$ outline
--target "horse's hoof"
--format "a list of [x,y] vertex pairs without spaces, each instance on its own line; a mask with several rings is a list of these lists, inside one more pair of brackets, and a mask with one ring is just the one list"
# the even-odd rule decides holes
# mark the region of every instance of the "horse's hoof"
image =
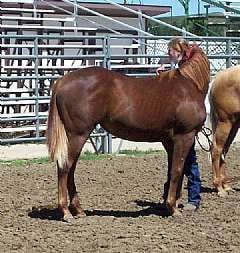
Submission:
[[222,189],[221,191],[217,191],[219,192],[217,193],[219,197],[223,197],[221,198],[227,197],[228,193],[224,190],[224,192]]
[[71,213],[67,213],[69,214],[65,214],[62,220],[65,222],[70,223],[72,223],[74,220],[74,218]]
[[86,217],[86,213],[84,211],[80,211],[82,212],[77,212],[79,213],[75,214],[74,218],[77,219]]
[[174,208],[172,215],[174,217],[178,217],[182,216],[182,212],[177,208]]
[[165,208],[166,206],[166,210],[167,216],[176,216],[176,217],[181,215],[181,211],[176,207],[174,207],[170,205],[167,203],[166,202]]
[[70,204],[69,209],[71,213],[74,217],[75,218],[81,218],[86,216],[85,212],[84,211],[81,207],[76,207],[71,205]]
[[227,192],[235,192],[235,190],[233,188],[228,185],[224,185],[224,190]]

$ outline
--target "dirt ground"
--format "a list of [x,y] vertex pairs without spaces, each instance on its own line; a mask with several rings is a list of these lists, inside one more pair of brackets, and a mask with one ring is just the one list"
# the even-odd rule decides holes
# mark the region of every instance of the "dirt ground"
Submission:
[[[213,189],[211,181],[211,172],[206,153],[198,151],[202,178],[202,203],[200,209],[194,213],[183,212],[180,217],[165,217],[160,202],[163,189],[163,185],[166,178],[166,154],[162,151],[157,154],[138,157],[111,157],[95,161],[79,161],[76,172],[76,181],[83,208],[88,215],[84,218],[78,219],[72,224],[65,223],[60,220],[60,216],[56,209],[57,199],[57,181],[55,164],[51,163],[41,164],[28,163],[21,166],[14,166],[6,161],[0,163],[0,252],[104,252],[145,252],[239,252],[240,248],[240,182],[232,184],[235,190],[225,198],[219,198]],[[228,175],[233,176],[240,175],[239,166],[240,161],[239,148],[232,147],[228,156]],[[186,200],[186,187],[183,191],[183,199]]]

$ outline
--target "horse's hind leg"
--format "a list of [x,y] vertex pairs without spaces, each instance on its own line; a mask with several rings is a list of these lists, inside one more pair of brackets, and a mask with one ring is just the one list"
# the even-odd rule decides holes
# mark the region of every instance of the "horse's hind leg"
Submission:
[[84,210],[82,209],[77,192],[74,178],[74,174],[76,166],[77,161],[83,146],[85,143],[87,139],[89,134],[85,134],[80,136],[79,136],[72,139],[71,144],[71,158],[74,162],[73,161],[73,165],[70,169],[68,176],[67,186],[69,195],[70,205],[69,207],[71,212],[74,216],[79,217],[85,216]]
[[225,177],[224,169],[225,163],[224,159],[222,158],[223,154],[224,148],[227,142],[230,132],[232,128],[232,125],[230,121],[227,121],[223,122],[218,122],[213,138],[212,159],[213,182],[213,183],[217,190],[219,196],[225,196],[226,192],[223,186],[223,181]]
[[64,164],[64,165],[65,166],[61,167],[58,162],[57,163],[58,182],[58,205],[59,211],[63,213],[63,220],[68,221],[72,218],[73,218],[68,208],[67,195],[68,190],[67,189],[67,182],[69,170],[69,163]]
[[70,221],[73,217],[68,207],[67,197],[67,193],[69,193],[70,207],[74,210],[74,214],[80,215],[84,213],[80,205],[77,194],[74,179],[74,173],[76,166],[77,161],[82,148],[89,134],[85,134],[85,135],[69,136],[68,155],[68,160],[66,164],[61,168],[58,164],[58,198],[59,208],[63,215],[63,221]]
[[223,153],[224,153],[223,161],[221,162],[220,163],[220,172],[222,180],[223,187],[226,192],[233,191],[233,189],[227,184],[226,179],[226,167],[225,158],[228,151],[238,131],[238,127],[239,127],[238,123],[234,123],[232,128],[228,137],[226,144],[225,144]]

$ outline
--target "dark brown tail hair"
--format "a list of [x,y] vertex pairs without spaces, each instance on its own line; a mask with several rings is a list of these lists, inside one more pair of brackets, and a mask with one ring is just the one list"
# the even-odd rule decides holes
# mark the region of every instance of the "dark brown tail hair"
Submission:
[[59,162],[58,163],[58,165],[61,169],[65,165],[68,159],[68,138],[65,129],[64,125],[60,117],[59,112],[57,106],[57,88],[59,80],[58,82],[55,82],[52,88],[52,95],[51,97],[49,110],[47,128],[47,140],[48,150],[51,160]]

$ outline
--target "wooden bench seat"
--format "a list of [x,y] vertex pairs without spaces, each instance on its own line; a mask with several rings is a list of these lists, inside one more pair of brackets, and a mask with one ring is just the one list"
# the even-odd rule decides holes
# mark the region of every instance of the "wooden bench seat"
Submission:
[[33,17],[29,17],[13,16],[0,16],[0,19],[3,20],[13,20],[30,21],[51,21],[66,22],[70,22],[74,21],[74,18],[73,17],[59,18],[45,18]]
[[[36,126],[25,126],[21,127],[12,127],[0,128],[0,133],[8,133],[21,132],[36,131]],[[40,125],[39,128],[40,131],[45,131],[47,128],[47,126],[45,125]]]
[[1,93],[4,94],[8,93],[9,94],[25,93],[31,93],[31,94],[35,92],[35,91],[34,89],[18,88],[1,88]]
[[15,31],[22,30],[33,30],[35,31],[40,29],[43,30],[51,30],[62,31],[60,30],[67,31],[72,31],[76,30],[82,32],[92,32],[97,30],[97,28],[81,27],[77,27],[59,26],[52,26],[30,25],[0,25],[0,29],[5,30],[17,30]]
[[[1,114],[1,118],[3,119],[6,118],[4,119],[11,118],[15,118],[30,117],[35,117],[36,115],[36,113],[32,112],[28,113],[30,112],[26,113],[5,113]],[[48,113],[49,112],[40,112],[39,111],[38,116],[43,117],[47,117]]]
[[1,106],[12,105],[35,105],[36,103],[41,104],[45,104],[50,102],[50,99],[44,99],[38,100],[38,102],[34,99],[30,100],[32,99],[30,97],[29,100],[13,100],[15,101],[7,100],[2,100],[1,102]]
[[[54,70],[54,69],[58,70],[60,69],[65,70],[72,69],[70,70],[84,68],[88,66],[84,66],[78,65],[80,66],[38,66],[38,70]],[[10,70],[34,70],[35,68],[35,66],[2,66],[3,69]]]
[[15,14],[22,14],[23,12],[28,13],[36,13],[34,12],[45,14],[43,13],[47,14],[50,14],[55,13],[55,10],[51,9],[47,9],[31,8],[18,8],[4,7],[0,7],[0,11],[3,13],[10,14],[10,13]]

